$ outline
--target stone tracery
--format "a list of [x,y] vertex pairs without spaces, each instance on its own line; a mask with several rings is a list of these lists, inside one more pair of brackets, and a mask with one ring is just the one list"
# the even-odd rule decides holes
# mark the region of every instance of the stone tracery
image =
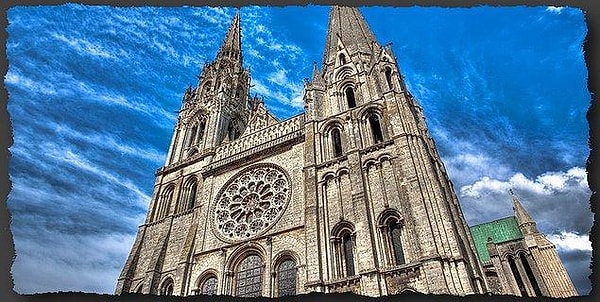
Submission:
[[285,209],[289,200],[290,192],[290,185],[288,177],[284,171],[273,165],[260,165],[243,171],[228,182],[217,197],[214,219],[215,232],[224,239],[237,241],[251,238],[260,235],[269,229],[279,218]]

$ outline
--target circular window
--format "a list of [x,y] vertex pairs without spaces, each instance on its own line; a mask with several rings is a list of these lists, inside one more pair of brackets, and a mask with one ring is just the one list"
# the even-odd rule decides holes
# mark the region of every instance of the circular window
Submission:
[[289,177],[282,169],[274,165],[259,165],[244,170],[233,177],[225,184],[217,196],[214,214],[214,223],[216,234],[223,239],[230,241],[245,240],[261,235],[275,224],[286,208],[290,196]]

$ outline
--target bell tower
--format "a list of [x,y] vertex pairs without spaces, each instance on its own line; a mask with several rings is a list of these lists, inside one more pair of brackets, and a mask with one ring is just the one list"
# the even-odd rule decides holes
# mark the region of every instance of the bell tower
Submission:
[[225,142],[232,141],[239,137],[246,127],[251,106],[249,97],[250,75],[249,70],[243,67],[243,58],[241,48],[240,13],[238,9],[214,61],[203,66],[196,88],[189,87],[185,92],[171,144],[167,157],[167,166],[191,158],[195,158],[210,155],[214,148]]
[[309,262],[308,281],[312,290],[328,292],[353,291],[375,296],[401,293],[405,290],[416,290],[440,294],[464,294],[485,292],[485,282],[465,220],[459,206],[458,201],[432,139],[427,130],[421,107],[407,90],[391,46],[380,45],[357,8],[335,6],[330,10],[322,72],[315,63],[312,79],[305,83],[306,132],[305,153],[305,165],[307,213],[306,238],[318,238],[314,241],[306,241],[308,254],[322,256]]

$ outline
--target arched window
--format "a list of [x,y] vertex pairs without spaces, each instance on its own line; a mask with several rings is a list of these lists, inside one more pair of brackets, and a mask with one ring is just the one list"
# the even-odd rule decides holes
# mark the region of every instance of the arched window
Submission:
[[347,87],[345,90],[345,94],[347,102],[349,108],[352,108],[356,107],[356,102],[353,88],[351,87]]
[[173,294],[173,280],[169,277],[164,281],[160,288],[160,295],[169,295],[169,296]]
[[524,253],[520,253],[520,259],[526,272],[528,279],[530,282],[533,288],[535,295],[539,297],[543,295],[542,294],[536,279],[531,268],[527,259]]
[[170,208],[171,202],[173,195],[174,187],[173,185],[169,185],[160,196],[159,203],[158,211],[156,216],[156,220],[158,220],[162,219],[168,215]]
[[333,265],[335,277],[340,278],[353,276],[357,273],[355,271],[354,254],[355,238],[354,229],[351,223],[346,221],[342,221],[333,228],[331,233],[332,251],[333,256],[331,265]]
[[402,240],[403,230],[403,224],[400,215],[396,210],[389,208],[383,212],[380,216],[378,224],[380,229],[384,256],[383,257],[387,265],[393,266],[396,265],[401,265],[406,263],[405,253]]
[[332,148],[334,157],[337,157],[342,156],[343,152],[342,147],[341,136],[339,128],[333,128],[331,131],[331,136]]
[[349,232],[345,234],[344,234],[342,238],[343,254],[346,276],[354,276],[355,274],[354,262],[353,247],[354,244],[353,239],[350,233]]
[[212,82],[211,81],[208,81],[204,84],[204,88],[203,89],[205,93],[210,91],[211,89]]
[[346,56],[342,53],[339,54],[339,59],[340,65],[343,65],[347,63],[347,61]]
[[228,128],[228,137],[231,141],[236,139],[239,137],[239,133],[238,129],[234,126],[234,120],[230,121]]
[[202,284],[200,290],[200,294],[207,295],[213,295],[217,294],[218,281],[216,277],[215,276],[211,276],[207,278],[206,278]]
[[236,275],[236,296],[243,297],[258,297],[262,296],[263,263],[262,262],[261,257],[255,254],[251,254],[241,261],[237,268]]
[[389,235],[391,243],[395,264],[398,265],[405,264],[405,261],[403,249],[401,237],[402,227],[399,223],[395,222],[391,222],[389,225],[390,234]]
[[525,297],[529,297],[528,296],[524,283],[515,263],[515,259],[511,256],[508,256],[507,258],[509,265],[510,268],[516,282],[521,295],[521,296]]
[[196,133],[197,135],[198,125],[196,124],[195,123],[192,127],[187,130],[184,144],[185,148],[187,148],[191,146],[191,145],[195,143]]
[[183,194],[181,196],[181,200],[178,206],[177,212],[181,212],[189,210],[193,208],[195,203],[197,190],[197,181],[195,177],[191,177],[185,182],[183,190]]
[[379,117],[375,114],[371,114],[368,118],[368,121],[371,129],[371,133],[373,138],[373,143],[377,144],[378,143],[383,142],[383,135]]
[[207,120],[203,119],[200,121],[200,125],[198,131],[198,136],[197,140],[199,141],[203,139],[203,137],[205,130],[206,125],[206,121]]
[[393,88],[391,75],[392,71],[390,67],[388,66],[389,67],[385,67],[385,76],[387,84],[389,89],[391,89]]
[[296,264],[294,260],[290,259],[286,259],[278,266],[277,273],[277,286],[278,296],[281,297],[296,294],[296,287],[297,273]]

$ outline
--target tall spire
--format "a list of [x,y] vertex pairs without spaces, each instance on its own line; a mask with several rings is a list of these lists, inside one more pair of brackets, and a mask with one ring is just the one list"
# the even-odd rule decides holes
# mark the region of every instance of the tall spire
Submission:
[[533,219],[525,209],[511,188],[509,191],[512,197],[513,203],[513,208],[517,221],[522,232],[525,234],[537,233],[538,232],[535,221]]
[[372,52],[373,43],[377,43],[375,37],[357,7],[353,7],[333,6],[330,11],[324,58],[324,63],[337,52],[338,40],[339,38],[345,47],[351,52],[357,51]]
[[227,35],[224,40],[220,48],[218,53],[217,58],[229,58],[233,60],[238,60],[242,63],[241,40],[240,17],[240,9],[238,8],[229,28]]

